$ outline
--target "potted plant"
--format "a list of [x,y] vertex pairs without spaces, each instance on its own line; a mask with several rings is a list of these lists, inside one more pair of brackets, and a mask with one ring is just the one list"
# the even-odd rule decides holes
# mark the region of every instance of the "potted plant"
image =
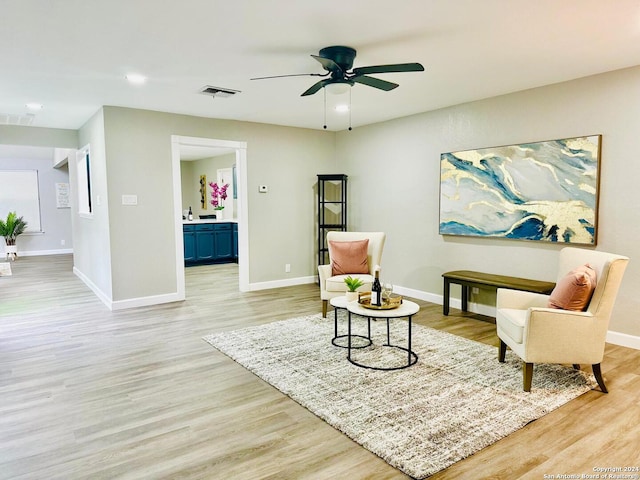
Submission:
[[210,182],[209,184],[211,188],[211,196],[212,198],[210,202],[216,212],[216,218],[221,219],[223,215],[224,206],[224,202],[227,198],[227,190],[230,184],[225,184],[221,186],[214,182]]
[[357,289],[364,285],[364,282],[359,278],[355,277],[347,276],[344,280],[347,287],[347,291],[345,295],[349,302],[358,300],[358,294]]
[[17,258],[17,253],[16,238],[23,233],[28,223],[23,218],[17,216],[16,212],[9,212],[6,220],[7,221],[0,219],[0,235],[4,237],[6,246],[5,250],[7,257],[13,259]]

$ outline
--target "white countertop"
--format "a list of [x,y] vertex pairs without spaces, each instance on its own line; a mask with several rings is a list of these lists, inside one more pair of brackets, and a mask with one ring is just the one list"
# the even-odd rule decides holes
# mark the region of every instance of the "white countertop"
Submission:
[[183,225],[196,224],[220,223],[237,223],[237,219],[195,219],[190,221],[188,220],[184,220],[182,221]]

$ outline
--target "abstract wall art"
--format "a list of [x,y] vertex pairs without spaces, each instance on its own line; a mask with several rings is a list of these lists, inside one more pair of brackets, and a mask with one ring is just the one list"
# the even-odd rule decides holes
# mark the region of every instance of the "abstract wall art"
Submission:
[[597,235],[597,212],[601,135],[589,136],[462,151],[441,154],[440,167],[440,209],[439,234],[539,241],[572,244],[595,245]]

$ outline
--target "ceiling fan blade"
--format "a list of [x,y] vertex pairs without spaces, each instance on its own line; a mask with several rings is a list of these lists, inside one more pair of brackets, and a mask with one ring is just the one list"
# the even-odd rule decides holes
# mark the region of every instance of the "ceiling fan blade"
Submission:
[[380,73],[409,72],[424,71],[424,67],[419,63],[406,63],[402,64],[397,64],[383,65],[353,68],[353,74],[358,75],[362,75]]
[[326,80],[322,80],[311,86],[311,87],[301,94],[301,96],[307,96],[312,95],[319,91],[325,84]]
[[375,78],[363,75],[361,75],[351,78],[352,81],[369,86],[386,91],[389,91],[398,87],[398,84]]
[[342,71],[341,67],[334,61],[328,58],[323,57],[315,55],[311,55],[312,57],[318,61],[322,65],[324,69],[330,72],[341,71]]
[[277,78],[291,77],[304,76],[316,76],[323,77],[328,75],[330,73],[322,74],[313,73],[309,73],[307,74],[297,74],[281,75],[273,76],[259,77],[249,79],[251,80],[259,80]]

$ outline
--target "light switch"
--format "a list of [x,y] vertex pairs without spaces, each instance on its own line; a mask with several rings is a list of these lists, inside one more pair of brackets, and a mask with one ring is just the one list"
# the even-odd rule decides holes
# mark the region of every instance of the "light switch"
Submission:
[[259,188],[259,192],[262,193],[267,193],[268,191],[268,186],[266,185],[260,185]]
[[137,199],[137,195],[127,194],[126,195],[122,195],[122,205],[137,205],[138,200]]

